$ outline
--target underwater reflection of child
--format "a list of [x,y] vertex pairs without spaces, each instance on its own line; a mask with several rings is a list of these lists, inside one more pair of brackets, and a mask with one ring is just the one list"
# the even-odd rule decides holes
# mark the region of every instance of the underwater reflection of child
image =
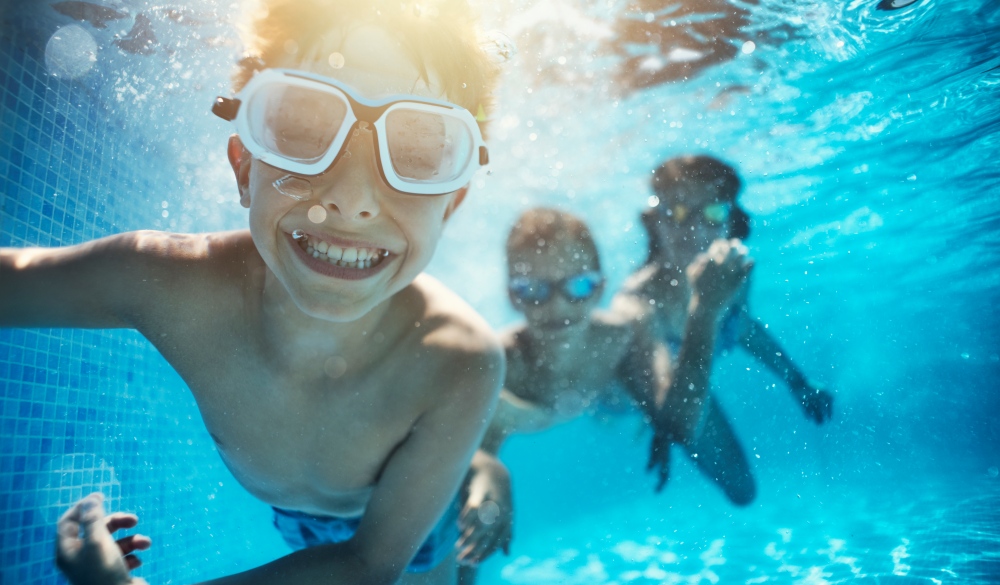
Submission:
[[[274,523],[294,552],[264,566],[218,580],[222,583],[446,583],[454,581],[458,507],[454,499],[492,411],[504,372],[503,351],[487,324],[461,299],[422,272],[430,260],[446,222],[463,200],[473,173],[487,161],[477,117],[487,107],[496,67],[480,43],[468,7],[460,1],[430,2],[421,9],[399,2],[272,0],[253,22],[248,46],[257,59],[244,60],[236,78],[237,100],[219,100],[217,113],[237,123],[228,151],[242,203],[249,211],[249,230],[199,235],[132,232],[66,248],[0,250],[0,324],[8,327],[134,327],[153,343],[187,383],[226,465],[249,492],[274,507]],[[120,516],[105,517],[100,502],[92,499],[75,506],[60,522],[59,565],[73,583],[130,583],[131,552],[111,538]]]
[[[711,156],[678,156],[665,162],[653,173],[654,206],[642,213],[642,221],[649,234],[649,256],[645,265],[631,276],[613,302],[614,309],[627,314],[648,315],[652,320],[656,336],[673,347],[679,347],[685,327],[684,309],[693,292],[685,273],[699,255],[717,242],[732,238],[742,240],[749,236],[749,216],[736,204],[741,182],[734,168]],[[820,425],[832,416],[832,395],[819,385],[807,379],[762,323],[753,317],[748,307],[747,290],[745,286],[726,308],[719,324],[716,348],[723,350],[742,347],[785,382],[809,419]],[[704,432],[702,444],[695,451],[699,467],[706,458],[714,458],[730,479],[719,483],[734,503],[747,504],[755,497],[755,489],[749,465],[717,402],[710,395],[705,420],[717,419],[719,428],[727,431],[716,436]],[[669,446],[660,450],[663,470],[669,467]]]
[[[537,208],[521,214],[510,234],[507,244],[510,301],[525,316],[525,322],[501,334],[508,364],[502,397],[481,449],[495,455],[509,434],[538,431],[608,404],[631,400],[638,405],[658,432],[685,443],[699,432],[701,404],[707,390],[718,317],[745,280],[751,266],[744,247],[722,240],[695,261],[697,268],[691,271],[692,301],[682,309],[686,320],[678,355],[670,355],[665,345],[656,341],[643,320],[597,309],[605,283],[596,246],[585,223],[572,215],[555,209]],[[505,548],[510,539],[511,508],[509,479],[486,467],[481,471],[474,468],[462,521],[463,535],[459,545],[459,560],[474,565],[498,547]],[[473,569],[464,569],[462,583],[471,582]]]

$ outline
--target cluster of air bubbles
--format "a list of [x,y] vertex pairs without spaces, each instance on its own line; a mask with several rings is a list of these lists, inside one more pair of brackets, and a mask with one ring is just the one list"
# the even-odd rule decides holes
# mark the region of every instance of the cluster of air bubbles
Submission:
[[511,39],[502,32],[494,30],[484,33],[481,40],[480,45],[484,52],[495,65],[503,65],[512,59],[517,53],[516,47]]
[[46,45],[45,52],[45,62],[49,73],[55,77],[73,79],[83,76],[93,68],[97,59],[97,44],[92,35],[79,25],[74,24],[60,27],[50,38]]

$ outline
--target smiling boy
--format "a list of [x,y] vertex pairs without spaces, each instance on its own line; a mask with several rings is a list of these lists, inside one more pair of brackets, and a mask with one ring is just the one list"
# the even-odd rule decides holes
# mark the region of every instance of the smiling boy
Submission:
[[[132,232],[66,248],[0,250],[0,325],[24,327],[132,327],[152,342],[188,384],[225,464],[249,492],[276,508],[276,525],[296,552],[258,568],[220,580],[225,583],[394,583],[408,566],[426,582],[450,583],[454,576],[455,521],[452,500],[490,416],[504,370],[503,353],[486,323],[456,295],[422,272],[430,260],[446,222],[462,202],[471,176],[487,159],[474,114],[484,107],[496,72],[478,44],[466,7],[458,2],[420,11],[399,2],[272,2],[253,20],[248,46],[257,58],[242,61],[235,100],[220,100],[216,113],[235,120],[237,129],[227,148],[243,206],[249,209],[249,231],[195,235]],[[60,565],[72,579],[130,582],[123,563],[81,564],[63,554]],[[78,510],[77,521],[102,522],[93,511]]]

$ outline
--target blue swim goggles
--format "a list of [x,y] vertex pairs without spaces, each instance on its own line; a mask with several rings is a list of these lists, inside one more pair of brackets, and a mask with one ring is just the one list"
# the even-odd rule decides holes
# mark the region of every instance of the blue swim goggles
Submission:
[[396,95],[374,100],[359,95],[355,90],[335,79],[297,70],[265,69],[256,74],[235,98],[218,98],[213,108],[214,113],[224,119],[235,122],[238,135],[246,148],[254,157],[276,168],[302,175],[319,175],[334,165],[346,150],[348,139],[358,127],[372,129],[378,168],[384,182],[396,191],[416,195],[438,195],[452,192],[468,184],[476,170],[488,164],[488,152],[476,120],[468,110],[446,101],[411,95]]
[[601,273],[594,271],[587,271],[554,281],[523,276],[512,277],[509,282],[509,293],[515,302],[538,305],[547,303],[557,291],[569,302],[574,303],[582,302],[592,297],[602,289],[604,283],[604,279]]

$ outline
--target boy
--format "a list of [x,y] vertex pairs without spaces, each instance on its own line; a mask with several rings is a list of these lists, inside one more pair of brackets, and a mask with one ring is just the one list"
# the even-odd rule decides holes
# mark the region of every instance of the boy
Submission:
[[[626,314],[644,315],[651,319],[658,339],[677,348],[682,341],[686,318],[682,312],[693,292],[684,276],[687,267],[716,242],[732,238],[742,240],[749,235],[749,216],[735,203],[742,183],[732,167],[710,156],[683,156],[666,161],[653,173],[652,184],[657,203],[641,216],[649,235],[650,247],[646,264],[631,276],[613,302],[613,307]],[[808,418],[820,425],[832,415],[832,395],[821,387],[807,380],[764,326],[750,315],[747,305],[747,287],[725,309],[718,336],[718,349],[727,351],[738,344],[785,381]],[[721,437],[713,449],[737,477],[744,477],[745,481],[732,485],[727,494],[735,504],[749,504],[756,495],[751,473],[741,447],[734,437],[724,441]],[[664,458],[661,465],[670,465]],[[665,458],[669,451],[661,451]]]
[[[624,389],[646,414],[660,438],[653,444],[658,450],[660,441],[679,442],[697,450],[702,437],[730,432],[709,405],[707,418],[700,414],[708,386],[717,320],[753,267],[744,247],[721,241],[699,259],[688,273],[695,293],[684,313],[688,316],[683,345],[674,357],[651,337],[645,323],[619,314],[596,311],[604,285],[597,248],[584,222],[559,210],[540,208],[527,211],[517,221],[507,241],[510,298],[527,322],[502,334],[508,367],[501,399],[481,449],[496,454],[509,433],[538,431],[604,404],[622,402],[617,390]],[[469,513],[463,515],[463,536],[459,543],[460,560],[475,565],[510,539],[510,487],[489,467],[473,470],[469,491]],[[712,468],[713,457],[695,459],[711,477],[726,477],[726,470]],[[503,516],[490,523],[481,520],[486,502]],[[463,570],[462,583],[471,582],[472,570]]]
[[[496,72],[479,45],[465,5],[453,2],[420,10],[394,2],[274,2],[255,16],[248,45],[257,58],[243,61],[237,79],[237,100],[220,100],[216,111],[237,124],[227,149],[243,205],[249,209],[249,231],[193,235],[135,232],[61,249],[7,249],[0,252],[0,325],[26,327],[134,327],[153,343],[188,384],[227,467],[247,490],[276,509],[275,523],[295,552],[262,567],[219,580],[223,583],[394,583],[408,566],[426,582],[449,583],[454,577],[455,512],[451,502],[490,416],[504,370],[503,353],[486,323],[464,301],[421,272],[430,260],[445,223],[462,202],[473,174],[487,159],[473,112],[482,113]],[[86,556],[62,555],[61,568],[79,581],[129,582],[121,565],[87,565]],[[100,523],[94,504],[77,517]]]

